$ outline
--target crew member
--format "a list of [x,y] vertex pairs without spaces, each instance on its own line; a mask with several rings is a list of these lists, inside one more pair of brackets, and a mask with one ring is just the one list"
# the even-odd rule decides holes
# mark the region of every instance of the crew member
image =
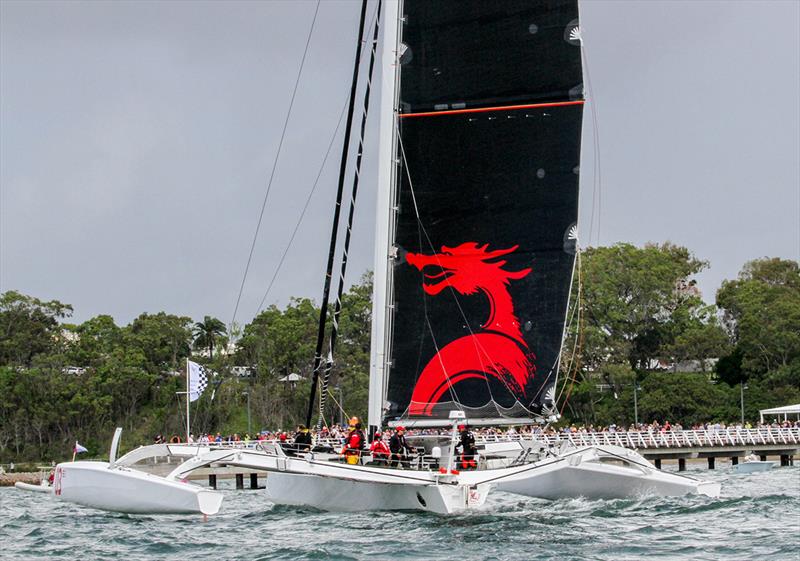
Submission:
[[374,439],[370,447],[371,454],[375,464],[384,466],[389,464],[390,453],[390,449],[384,441],[380,432],[376,432],[374,435]]
[[457,446],[461,452],[459,464],[460,468],[464,470],[473,469],[477,469],[477,464],[475,458],[477,454],[477,449],[475,445],[475,438],[471,431],[469,431],[466,424],[459,424],[457,427],[460,433],[460,441]]
[[308,428],[301,424],[298,426],[298,430],[294,438],[295,451],[304,453],[311,451],[312,441],[312,437]]
[[394,435],[390,438],[389,446],[391,454],[391,466],[396,467],[400,466],[409,467],[409,457],[414,451],[412,447],[406,442],[405,435],[405,428],[401,426],[396,427]]
[[364,434],[361,429],[360,420],[356,417],[352,417],[349,422],[350,431],[346,437],[344,446],[342,452],[348,464],[355,464],[359,463],[361,456],[363,450],[366,442]]

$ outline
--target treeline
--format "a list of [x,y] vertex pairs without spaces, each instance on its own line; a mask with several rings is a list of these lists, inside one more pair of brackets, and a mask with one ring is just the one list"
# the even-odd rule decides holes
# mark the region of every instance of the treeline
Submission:
[[[73,307],[57,301],[46,302],[11,290],[0,296],[0,462],[68,457],[76,439],[93,453],[103,455],[115,426],[124,427],[123,448],[151,442],[155,434],[185,435],[185,395],[185,365],[188,357],[217,373],[200,399],[192,403],[192,431],[229,434],[278,428],[291,429],[305,419],[319,311],[310,299],[294,299],[282,310],[271,306],[234,334],[228,334],[222,321],[207,316],[196,324],[191,318],[164,313],[140,315],[127,326],[117,326],[110,316],[100,315],[78,325],[66,323]],[[330,387],[340,387],[348,414],[366,412],[372,284],[371,275],[366,275],[344,295],[336,364],[332,370]],[[338,417],[329,398],[326,415]],[[236,351],[228,352],[230,338],[237,338]],[[245,372],[233,366],[247,366]]]
[[572,321],[562,360],[563,371],[559,391],[566,420],[586,424],[633,424],[638,404],[639,421],[680,422],[684,427],[715,420],[731,422],[740,420],[740,394],[744,393],[745,419],[757,422],[759,409],[800,402],[800,269],[796,261],[768,257],[746,263],[737,279],[724,281],[716,295],[716,305],[706,305],[696,288],[694,276],[709,265],[684,248],[667,243],[640,248],[627,244],[587,249],[582,255],[579,282],[574,285]]
[[[127,326],[117,326],[110,316],[98,316],[78,325],[68,323],[72,306],[10,291],[0,295],[0,461],[65,458],[76,440],[102,455],[115,425],[127,429],[122,442],[129,446],[151,441],[155,434],[184,434],[183,368],[189,356],[219,374],[192,408],[192,432],[244,433],[264,429],[290,429],[305,418],[319,310],[310,299],[294,299],[283,309],[272,306],[232,333],[216,318],[206,317],[201,321],[165,313],[140,315]],[[748,420],[756,421],[758,408],[800,402],[800,270],[796,261],[765,258],[747,263],[737,279],[726,281],[716,295],[716,305],[705,305],[695,287],[694,276],[707,266],[688,250],[671,244],[638,246],[621,244],[584,250],[574,288],[573,305],[557,391],[566,423],[629,424],[634,421],[634,387],[640,421],[657,419],[690,424],[716,420],[731,421],[739,418],[740,383],[746,383],[745,410]],[[372,278],[368,274],[344,295],[339,339],[325,415],[329,422],[338,420],[340,395],[346,414],[364,416],[367,408]],[[234,366],[249,367],[248,374]]]

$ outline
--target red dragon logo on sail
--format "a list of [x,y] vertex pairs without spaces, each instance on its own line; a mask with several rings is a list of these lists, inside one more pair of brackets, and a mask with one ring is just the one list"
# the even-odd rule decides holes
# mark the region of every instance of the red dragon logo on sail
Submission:
[[489,318],[480,326],[482,331],[459,338],[444,346],[425,366],[413,390],[409,412],[413,416],[430,416],[434,406],[448,389],[465,379],[497,379],[518,399],[524,399],[526,385],[535,372],[534,356],[522,336],[508,287],[511,281],[525,278],[531,271],[530,267],[516,272],[504,270],[507,261],[495,259],[515,251],[519,246],[487,252],[488,244],[481,246],[474,242],[467,242],[452,248],[443,246],[440,254],[427,255],[407,253],[406,261],[424,275],[423,290],[433,297],[448,287],[462,295],[469,296],[481,292],[488,298],[490,306]]

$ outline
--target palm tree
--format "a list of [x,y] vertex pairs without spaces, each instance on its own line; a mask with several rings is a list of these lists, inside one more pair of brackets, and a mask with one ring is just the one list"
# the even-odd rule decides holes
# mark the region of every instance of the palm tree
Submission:
[[221,320],[209,316],[205,316],[203,321],[195,323],[193,330],[193,335],[195,336],[194,343],[197,346],[208,347],[210,358],[213,359],[213,352],[214,342],[221,337],[225,336],[227,332],[225,325]]

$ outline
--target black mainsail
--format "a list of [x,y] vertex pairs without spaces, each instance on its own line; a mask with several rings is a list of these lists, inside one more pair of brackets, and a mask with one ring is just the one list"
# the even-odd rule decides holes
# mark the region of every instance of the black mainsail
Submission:
[[456,408],[476,422],[517,420],[551,410],[575,255],[583,87],[577,0],[487,2],[479,0],[406,0],[402,5],[399,45],[396,157],[391,258],[386,342],[384,419],[435,424]]

